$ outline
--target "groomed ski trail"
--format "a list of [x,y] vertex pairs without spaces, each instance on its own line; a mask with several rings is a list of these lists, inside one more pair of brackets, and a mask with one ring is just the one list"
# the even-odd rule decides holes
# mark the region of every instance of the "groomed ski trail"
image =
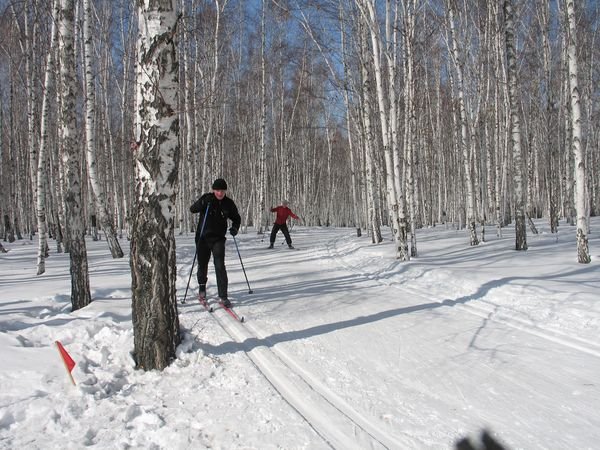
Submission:
[[408,448],[415,443],[411,440],[401,441],[380,428],[370,419],[356,410],[307,371],[288,354],[269,341],[267,337],[248,322],[241,323],[228,316],[222,308],[217,308],[210,314],[230,337],[244,348],[246,354],[252,362],[290,406],[300,414],[307,422],[333,449],[385,449]]

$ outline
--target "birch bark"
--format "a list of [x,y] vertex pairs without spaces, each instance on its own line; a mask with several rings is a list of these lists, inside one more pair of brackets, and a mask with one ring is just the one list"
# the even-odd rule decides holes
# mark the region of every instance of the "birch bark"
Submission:
[[[226,5],[228,0],[226,0],[221,4],[219,0],[214,0],[215,6],[215,14],[214,33],[212,37],[212,55],[211,53],[212,64],[209,81],[205,94],[209,98],[204,121],[205,128],[203,146],[203,158],[201,186],[202,190],[209,182],[209,153],[217,147],[213,141],[217,110],[216,106],[217,94],[217,85],[220,63],[220,43],[219,39],[220,35],[221,17],[222,10]],[[213,168],[217,173],[221,172],[218,162]],[[218,156],[223,154],[216,153]]]
[[[348,152],[350,160],[351,179],[351,183],[354,217],[354,226],[356,227],[357,237],[361,237],[361,226],[360,203],[357,189],[358,181],[356,164],[354,154],[355,150],[352,129],[352,119],[348,86],[347,85],[342,88],[343,93],[344,103],[346,110],[346,124],[348,132]],[[339,11],[340,17],[340,38],[342,53],[342,62],[346,79],[350,78],[349,64],[346,55],[346,32],[343,7],[341,0],[340,1]]]
[[137,367],[144,370],[163,369],[175,358],[175,350],[180,341],[175,282],[177,277],[174,229],[180,147],[178,139],[179,131],[179,116],[176,110],[178,87],[178,63],[176,55],[176,31],[178,19],[174,5],[176,0],[144,0],[138,2],[138,24],[139,30],[137,48],[136,139],[138,144],[135,155],[137,194],[133,221],[131,247],[132,293],[132,319],[134,331],[134,357]]
[[[392,149],[392,131],[390,127],[396,124],[390,120],[389,108],[388,106],[389,96],[394,96],[393,85],[386,90],[384,84],[384,77],[382,65],[382,41],[375,9],[374,0],[356,0],[368,28],[371,42],[373,68],[375,76],[375,85],[377,97],[384,157],[388,210],[390,218],[392,232],[394,237],[396,258],[402,260],[409,260],[408,246],[406,238],[406,223],[400,220],[400,214],[404,209],[404,193],[397,191],[397,186],[399,167],[394,162],[394,157]],[[391,79],[395,78],[390,74]]]
[[568,39],[568,64],[571,110],[571,133],[572,139],[571,143],[575,164],[575,205],[577,221],[577,254],[579,263],[587,264],[591,262],[587,236],[589,231],[586,203],[587,199],[586,190],[586,166],[582,147],[581,110],[578,81],[577,35],[574,0],[567,0]]
[[[37,224],[39,236],[38,248],[37,271],[38,276],[45,273],[45,261],[48,251],[48,247],[47,240],[48,234],[46,212],[46,187],[48,183],[48,154],[47,150],[48,142],[49,97],[54,80],[55,66],[55,53],[58,40],[58,27],[54,19],[52,22],[51,42],[46,65],[40,124],[40,137],[39,152],[37,168]],[[55,1],[52,8],[54,17],[58,17],[58,1]]]
[[74,22],[75,4],[74,0],[61,0],[59,13],[60,21],[60,29],[59,34],[61,66],[61,116],[63,159],[66,187],[64,194],[65,216],[67,223],[67,238],[69,247],[71,279],[71,301],[73,310],[77,310],[86,306],[91,302],[85,234],[82,199],[82,186],[80,173],[81,159],[81,147],[78,142],[77,135],[75,111],[76,107],[76,70],[74,44]]
[[416,128],[415,84],[414,75],[414,56],[413,43],[415,35],[415,31],[416,17],[414,0],[404,2],[404,15],[403,28],[405,61],[404,65],[405,75],[404,97],[405,113],[404,141],[405,147],[406,184],[410,225],[411,246],[410,247],[410,257],[416,257],[418,254],[416,233],[417,223],[416,191],[415,186],[415,145],[417,133]]
[[[91,9],[90,0],[83,0],[84,16],[83,36],[84,40],[84,48],[86,97],[85,101],[86,109],[86,118],[85,122],[86,138],[87,167],[88,171],[90,184],[96,201],[96,209],[99,216],[100,222],[105,233],[111,254],[113,258],[119,258],[123,257],[123,252],[116,236],[115,227],[109,212],[106,195],[104,188],[100,182],[97,167],[97,162],[96,129],[95,125],[96,107],[95,85],[93,76],[92,61],[92,57],[93,51],[92,47],[91,18]],[[108,151],[112,151],[111,147]]]
[[260,145],[258,159],[258,188],[257,209],[255,215],[255,226],[258,234],[263,234],[263,219],[266,214],[266,191],[267,187],[266,182],[266,124],[267,116],[266,77],[266,23],[266,0],[263,0],[261,12],[261,51],[260,49],[261,67],[260,96]]
[[456,69],[458,95],[460,118],[460,145],[463,155],[465,182],[467,189],[467,209],[466,218],[470,241],[470,245],[474,246],[479,244],[479,240],[477,236],[475,214],[475,197],[472,176],[471,157],[469,153],[468,138],[468,132],[469,124],[465,98],[463,73],[462,64],[462,56],[459,50],[455,20],[454,0],[449,0],[448,5],[448,10],[452,43],[452,52]]
[[523,176],[524,170],[522,158],[520,120],[518,113],[517,100],[516,62],[513,9],[512,0],[505,0],[504,4],[505,26],[505,39],[507,58],[507,75],[509,98],[512,147],[513,151],[513,157],[515,209],[515,246],[516,250],[527,250],[527,240],[525,210],[525,197]]
[[548,217],[551,233],[557,233],[559,221],[558,217],[557,196],[557,188],[558,180],[556,168],[556,143],[551,136],[552,122],[552,117],[555,99],[552,84],[552,70],[551,66],[552,58],[552,51],[550,43],[550,3],[544,5],[540,5],[539,12],[539,20],[542,31],[542,45],[544,81],[547,93],[545,113],[545,129],[541,139],[546,150],[547,162],[545,169]]
[[[373,98],[371,84],[372,84],[371,77],[367,65],[368,57],[366,49],[366,38],[360,40],[361,58],[360,66],[361,74],[361,93],[362,99],[359,110],[361,115],[362,141],[365,157],[365,169],[367,197],[367,222],[371,235],[372,243],[379,244],[382,240],[380,215],[378,209],[378,199],[376,185],[376,173],[374,159],[374,150],[375,140],[371,118],[373,109],[370,102]],[[361,27],[361,33],[366,33],[365,27]]]

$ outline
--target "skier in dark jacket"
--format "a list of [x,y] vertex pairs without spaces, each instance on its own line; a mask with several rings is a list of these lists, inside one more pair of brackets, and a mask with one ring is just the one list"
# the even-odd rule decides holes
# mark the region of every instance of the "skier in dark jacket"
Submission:
[[289,248],[293,249],[292,241],[289,232],[287,225],[287,220],[289,216],[297,220],[301,219],[295,214],[294,214],[288,206],[287,200],[283,200],[282,205],[272,208],[271,207],[271,212],[277,213],[275,221],[271,232],[270,239],[270,246],[267,248],[271,249],[274,248],[274,244],[278,231],[281,230],[284,235]]
[[190,208],[191,213],[200,213],[199,223],[197,229],[195,239],[197,252],[198,266],[197,276],[201,297],[205,297],[206,291],[208,264],[212,253],[215,270],[219,297],[224,305],[228,307],[231,305],[228,299],[228,279],[225,264],[225,246],[228,218],[232,223],[229,231],[232,236],[237,235],[241,223],[241,219],[234,201],[226,196],[227,184],[224,179],[218,178],[212,184],[213,193],[204,193]]

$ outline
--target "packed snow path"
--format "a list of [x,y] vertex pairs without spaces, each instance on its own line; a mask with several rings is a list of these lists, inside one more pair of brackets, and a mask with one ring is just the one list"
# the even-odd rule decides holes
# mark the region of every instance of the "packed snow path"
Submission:
[[388,434],[386,430],[380,429],[376,421],[370,420],[356,411],[340,397],[330,390],[316,377],[308,372],[289,355],[266,336],[262,335],[252,324],[242,324],[233,320],[221,308],[217,308],[213,315],[219,323],[236,342],[240,343],[242,348],[260,371],[289,404],[305,419],[326,442],[334,448],[354,449],[381,448],[401,448],[406,445]]
[[[486,262],[476,249],[465,249],[464,236],[453,242],[456,233],[448,231],[448,246],[427,258],[427,270],[421,270],[420,258],[407,263],[395,261],[391,252],[382,258],[380,248],[353,237],[347,229],[341,238],[329,230],[298,230],[293,237],[302,250],[294,253],[281,246],[269,251],[257,237],[246,236],[240,248],[254,294],[245,294],[244,279],[232,258],[229,264],[233,290],[237,290],[237,311],[247,318],[244,326],[217,312],[216,318],[291,406],[334,448],[439,448],[440,442],[449,445],[460,435],[473,434],[485,426],[501,440],[517,448],[581,448],[582,436],[600,436],[600,421],[595,412],[600,404],[596,379],[600,369],[600,345],[597,339],[537,317],[532,307],[560,294],[560,275],[551,274],[546,290],[537,283],[528,289],[527,254],[522,252],[523,266],[517,275],[499,279],[479,265]],[[443,266],[454,258],[464,271],[464,280]],[[434,272],[438,258],[441,273]],[[502,299],[496,296],[494,290],[502,291]]]

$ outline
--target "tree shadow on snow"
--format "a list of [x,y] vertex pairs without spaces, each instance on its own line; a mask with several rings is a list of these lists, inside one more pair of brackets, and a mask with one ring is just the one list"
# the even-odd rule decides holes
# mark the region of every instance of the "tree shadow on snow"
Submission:
[[358,326],[375,322],[399,315],[412,313],[420,311],[439,307],[444,305],[438,303],[429,303],[425,304],[393,309],[376,313],[371,315],[358,317],[351,319],[325,324],[315,326],[302,330],[278,333],[273,334],[263,339],[253,337],[247,339],[241,343],[227,342],[216,346],[209,344],[203,344],[203,349],[209,353],[219,355],[241,351],[247,352],[258,347],[272,347],[276,344],[304,339]]
[[[522,276],[508,277],[492,280],[481,285],[476,291],[471,294],[453,299],[448,298],[435,301],[381,311],[373,314],[311,327],[301,330],[286,332],[276,333],[264,338],[251,337],[240,343],[230,341],[216,346],[208,344],[203,345],[203,349],[210,354],[218,355],[242,351],[247,352],[258,347],[272,347],[277,344],[299,340],[327,334],[332,332],[376,322],[396,316],[444,307],[452,307],[465,304],[483,298],[493,289],[502,286],[511,284],[517,281],[525,281],[534,278],[538,280],[556,280],[564,277],[568,278],[590,272],[590,268],[585,267],[565,273],[533,277]],[[335,292],[341,292],[349,288],[348,283],[352,284],[354,290],[364,282],[373,281],[364,275],[352,275],[331,279],[319,279],[312,282],[302,281],[278,287],[278,291],[261,296],[261,301],[253,300],[244,304],[260,303],[278,300],[281,301],[281,297],[285,297],[291,300],[305,298],[315,295],[326,295]],[[419,296],[411,293],[412,299]]]

